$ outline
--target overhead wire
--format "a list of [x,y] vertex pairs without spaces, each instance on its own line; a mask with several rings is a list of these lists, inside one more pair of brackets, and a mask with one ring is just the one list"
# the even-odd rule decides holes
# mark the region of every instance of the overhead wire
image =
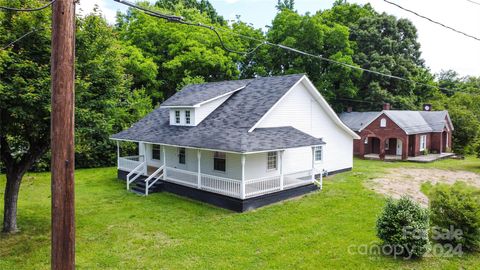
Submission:
[[24,12],[30,12],[39,11],[47,8],[53,4],[57,0],[51,0],[51,1],[42,6],[34,8],[17,8],[4,6],[0,6],[0,9],[7,10],[7,11]]
[[310,57],[316,58],[323,61],[339,65],[369,73],[389,78],[412,83],[416,85],[434,88],[445,91],[456,92],[450,89],[420,82],[394,75],[384,73],[364,68],[358,66],[335,60],[307,52],[281,44],[274,43],[234,32],[233,30],[229,30],[199,23],[186,22],[183,17],[177,16],[167,15],[145,8],[124,0],[113,0],[115,1],[143,11],[149,15],[165,19],[170,22],[185,24],[209,29],[215,32],[225,50],[231,52],[239,53],[226,47],[218,32],[219,31],[227,31],[237,36],[245,38],[254,41],[259,42],[259,45],[255,48],[248,52],[239,52],[242,54],[248,54],[252,53],[261,46],[266,45],[279,48]]
[[477,41],[480,41],[480,38],[466,33],[449,26],[425,16],[399,5],[388,0],[382,0],[385,2],[389,4],[397,7],[405,11],[415,15],[421,18],[429,21],[433,23],[441,26],[457,33],[473,39]]
[[23,39],[32,34],[40,30],[43,30],[43,28],[35,28],[21,36],[8,44],[0,48],[1,50],[5,50],[12,46]]

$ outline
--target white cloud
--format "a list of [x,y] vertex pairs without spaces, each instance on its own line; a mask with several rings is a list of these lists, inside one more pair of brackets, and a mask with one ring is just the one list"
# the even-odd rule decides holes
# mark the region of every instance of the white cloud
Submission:
[[77,14],[81,15],[85,15],[91,12],[92,12],[96,5],[97,6],[98,6],[102,13],[110,24],[115,22],[116,10],[107,5],[106,0],[81,0],[79,5],[77,5],[76,10]]

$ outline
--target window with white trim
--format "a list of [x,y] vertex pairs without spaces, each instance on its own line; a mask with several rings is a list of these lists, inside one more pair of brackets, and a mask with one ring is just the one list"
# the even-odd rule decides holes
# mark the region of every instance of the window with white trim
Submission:
[[226,153],[222,152],[214,152],[214,170],[217,171],[225,172],[226,170]]
[[185,113],[185,122],[186,124],[190,124],[191,122],[191,112],[188,110],[186,110]]
[[367,136],[364,141],[364,144],[368,144],[369,139]]
[[427,135],[421,135],[420,138],[420,151],[424,151],[426,149],[427,139]]
[[270,170],[276,170],[277,168],[278,152],[274,151],[275,152],[268,152],[267,155],[267,169]]
[[175,122],[176,124],[180,124],[180,112],[181,111],[177,110],[175,112]]
[[152,160],[161,160],[161,146],[159,145],[152,145]]
[[186,164],[186,149],[184,148],[179,148],[178,151],[178,163],[181,164]]
[[314,156],[315,162],[319,162],[323,160],[323,147],[321,146],[316,146],[314,149]]
[[380,121],[380,127],[386,127],[387,123],[387,122],[386,118],[382,118]]

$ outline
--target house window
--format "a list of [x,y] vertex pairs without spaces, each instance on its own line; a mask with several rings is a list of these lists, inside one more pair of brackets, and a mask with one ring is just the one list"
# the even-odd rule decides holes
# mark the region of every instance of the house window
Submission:
[[323,148],[322,146],[318,146],[314,148],[314,158],[316,162],[322,161],[323,157]]
[[267,169],[270,170],[276,170],[277,168],[277,152],[268,152],[267,155]]
[[424,151],[426,149],[427,139],[427,135],[421,135],[420,138],[420,151]]
[[369,139],[367,136],[364,141],[364,144],[368,144]]
[[185,120],[186,124],[190,124],[191,120],[191,114],[189,110],[185,111]]
[[387,120],[384,118],[382,118],[380,122],[380,127],[386,127]]
[[226,170],[226,154],[223,152],[214,152],[214,170],[216,171],[220,171],[225,172]]
[[176,124],[180,124],[180,112],[181,111],[177,110],[175,112],[175,122]]
[[387,139],[385,141],[385,150],[389,150],[389,141],[391,140]]
[[179,164],[185,164],[186,162],[186,149],[184,148],[179,148],[178,152]]
[[155,160],[160,160],[161,158],[161,146],[159,145],[152,145],[152,159]]

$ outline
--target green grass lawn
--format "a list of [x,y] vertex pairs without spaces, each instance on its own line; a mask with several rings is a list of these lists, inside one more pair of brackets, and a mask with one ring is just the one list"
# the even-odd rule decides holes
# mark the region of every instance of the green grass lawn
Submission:
[[[367,255],[351,252],[357,246],[379,244],[375,234],[376,218],[384,204],[384,198],[365,188],[362,182],[380,175],[388,167],[434,167],[443,169],[466,170],[480,173],[480,161],[472,158],[463,161],[447,160],[430,164],[390,163],[356,160],[354,171],[327,178],[323,190],[303,197],[269,206],[250,212],[239,214],[166,193],[157,193],[147,197],[141,197],[126,191],[124,183],[116,180],[116,170],[112,168],[77,170],[76,175],[76,211],[77,233],[76,257],[78,269],[96,269],[100,268],[117,269],[186,269],[316,269],[320,268],[339,269],[480,269],[480,256],[477,254],[454,258],[430,257],[415,261],[406,261],[375,254]],[[0,269],[47,269],[50,265],[50,175],[46,173],[27,174],[22,184],[19,203],[19,226],[22,232],[13,236],[0,235]],[[0,176],[0,194],[3,198],[5,176]],[[0,212],[3,216],[3,203],[2,199]]]

